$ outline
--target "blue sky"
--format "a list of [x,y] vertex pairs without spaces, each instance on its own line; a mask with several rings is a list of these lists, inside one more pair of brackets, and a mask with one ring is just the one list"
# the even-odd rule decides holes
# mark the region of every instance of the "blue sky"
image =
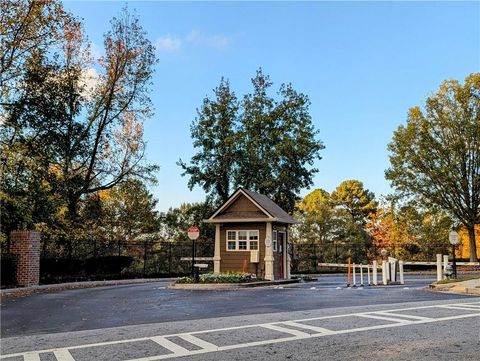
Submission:
[[[250,80],[259,66],[271,76],[275,89],[283,82],[291,82],[295,88],[310,97],[312,118],[326,147],[321,154],[323,158],[314,165],[320,170],[314,180],[314,188],[321,187],[331,192],[344,179],[359,179],[377,195],[391,193],[389,184],[384,177],[384,171],[389,165],[386,147],[398,125],[405,122],[408,107],[423,104],[426,96],[437,89],[443,80],[452,78],[462,80],[470,73],[480,71],[480,2],[182,2],[132,1],[128,6],[137,12],[150,40],[157,45],[158,63],[153,81],[152,99],[155,107],[155,116],[144,124],[148,160],[162,166],[158,176],[159,184],[151,189],[159,201],[160,211],[185,202],[201,201],[205,198],[201,188],[190,192],[176,162],[181,158],[188,161],[194,153],[189,128],[204,97],[211,94],[222,76],[227,77],[238,96],[250,91]],[[95,48],[101,48],[103,34],[109,27],[109,19],[117,14],[126,2],[114,1],[65,1],[66,8],[84,20],[85,29]]]

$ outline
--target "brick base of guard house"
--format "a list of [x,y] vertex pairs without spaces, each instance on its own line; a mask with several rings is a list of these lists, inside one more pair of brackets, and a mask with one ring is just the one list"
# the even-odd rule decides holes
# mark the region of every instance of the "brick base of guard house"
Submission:
[[15,272],[17,285],[21,287],[26,287],[38,285],[40,276],[40,239],[41,233],[37,231],[31,231],[18,230],[10,232],[10,245],[9,250],[16,260],[15,265],[16,269]]

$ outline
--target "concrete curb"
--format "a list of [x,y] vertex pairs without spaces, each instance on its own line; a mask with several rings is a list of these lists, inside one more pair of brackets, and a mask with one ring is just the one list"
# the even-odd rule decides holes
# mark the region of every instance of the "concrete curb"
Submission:
[[263,287],[267,287],[277,285],[299,283],[302,281],[299,279],[292,279],[288,280],[268,281],[255,282],[239,283],[210,283],[200,284],[202,283],[194,284],[177,284],[175,283],[168,286],[167,288],[172,289],[195,290],[233,290],[247,288]]
[[150,279],[132,279],[116,280],[96,281],[74,282],[59,284],[54,284],[24,287],[6,289],[0,290],[0,297],[21,297],[28,296],[35,293],[43,293],[60,291],[74,289],[91,288],[109,286],[129,285],[134,284],[150,283],[162,281],[168,281],[173,282],[176,278],[154,278]]
[[469,287],[464,284],[470,281],[463,281],[463,282],[444,284],[438,284],[435,282],[429,285],[427,289],[431,291],[442,292],[462,294],[473,295],[480,295],[480,287]]

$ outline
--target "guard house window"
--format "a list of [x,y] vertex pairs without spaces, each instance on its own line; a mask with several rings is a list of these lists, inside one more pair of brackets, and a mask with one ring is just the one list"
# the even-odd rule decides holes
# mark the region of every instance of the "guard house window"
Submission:
[[249,249],[252,250],[258,250],[258,242],[259,236],[258,231],[249,231]]
[[228,231],[227,234],[227,249],[230,250],[236,250],[236,232],[234,231]]
[[244,230],[232,231],[228,230],[227,233],[227,251],[239,251],[258,250],[259,230]]
[[273,241],[272,243],[273,247],[273,251],[277,251],[277,232],[275,229],[273,232]]

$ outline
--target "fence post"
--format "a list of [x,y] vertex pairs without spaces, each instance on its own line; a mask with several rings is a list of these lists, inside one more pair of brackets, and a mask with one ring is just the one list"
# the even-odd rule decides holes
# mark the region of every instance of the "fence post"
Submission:
[[438,254],[436,255],[437,261],[437,281],[441,281],[442,279],[442,254]]
[[404,285],[404,269],[403,271],[404,263],[401,259],[399,262],[399,268],[400,280],[400,284]]
[[170,240],[169,244],[169,248],[168,261],[168,273],[171,274],[171,270],[172,254],[172,244]]
[[363,271],[363,264],[360,264],[360,285],[363,286],[364,286]]
[[444,277],[442,278],[446,279],[446,275],[448,264],[448,260],[449,256],[448,255],[444,255],[443,258],[443,267]]
[[388,278],[387,277],[387,264],[385,260],[383,260],[382,263],[382,281],[383,285],[387,285]]
[[147,254],[147,244],[148,243],[144,242],[144,253],[143,262],[144,260],[143,269],[143,277],[145,277],[146,273]]
[[373,262],[372,276],[373,280],[373,283],[376,287],[378,284],[378,278],[377,274],[378,270],[378,262],[379,261],[375,260]]
[[292,241],[291,246],[291,250],[292,264],[292,271],[293,273],[297,273],[297,262],[295,261],[294,248],[294,244]]

